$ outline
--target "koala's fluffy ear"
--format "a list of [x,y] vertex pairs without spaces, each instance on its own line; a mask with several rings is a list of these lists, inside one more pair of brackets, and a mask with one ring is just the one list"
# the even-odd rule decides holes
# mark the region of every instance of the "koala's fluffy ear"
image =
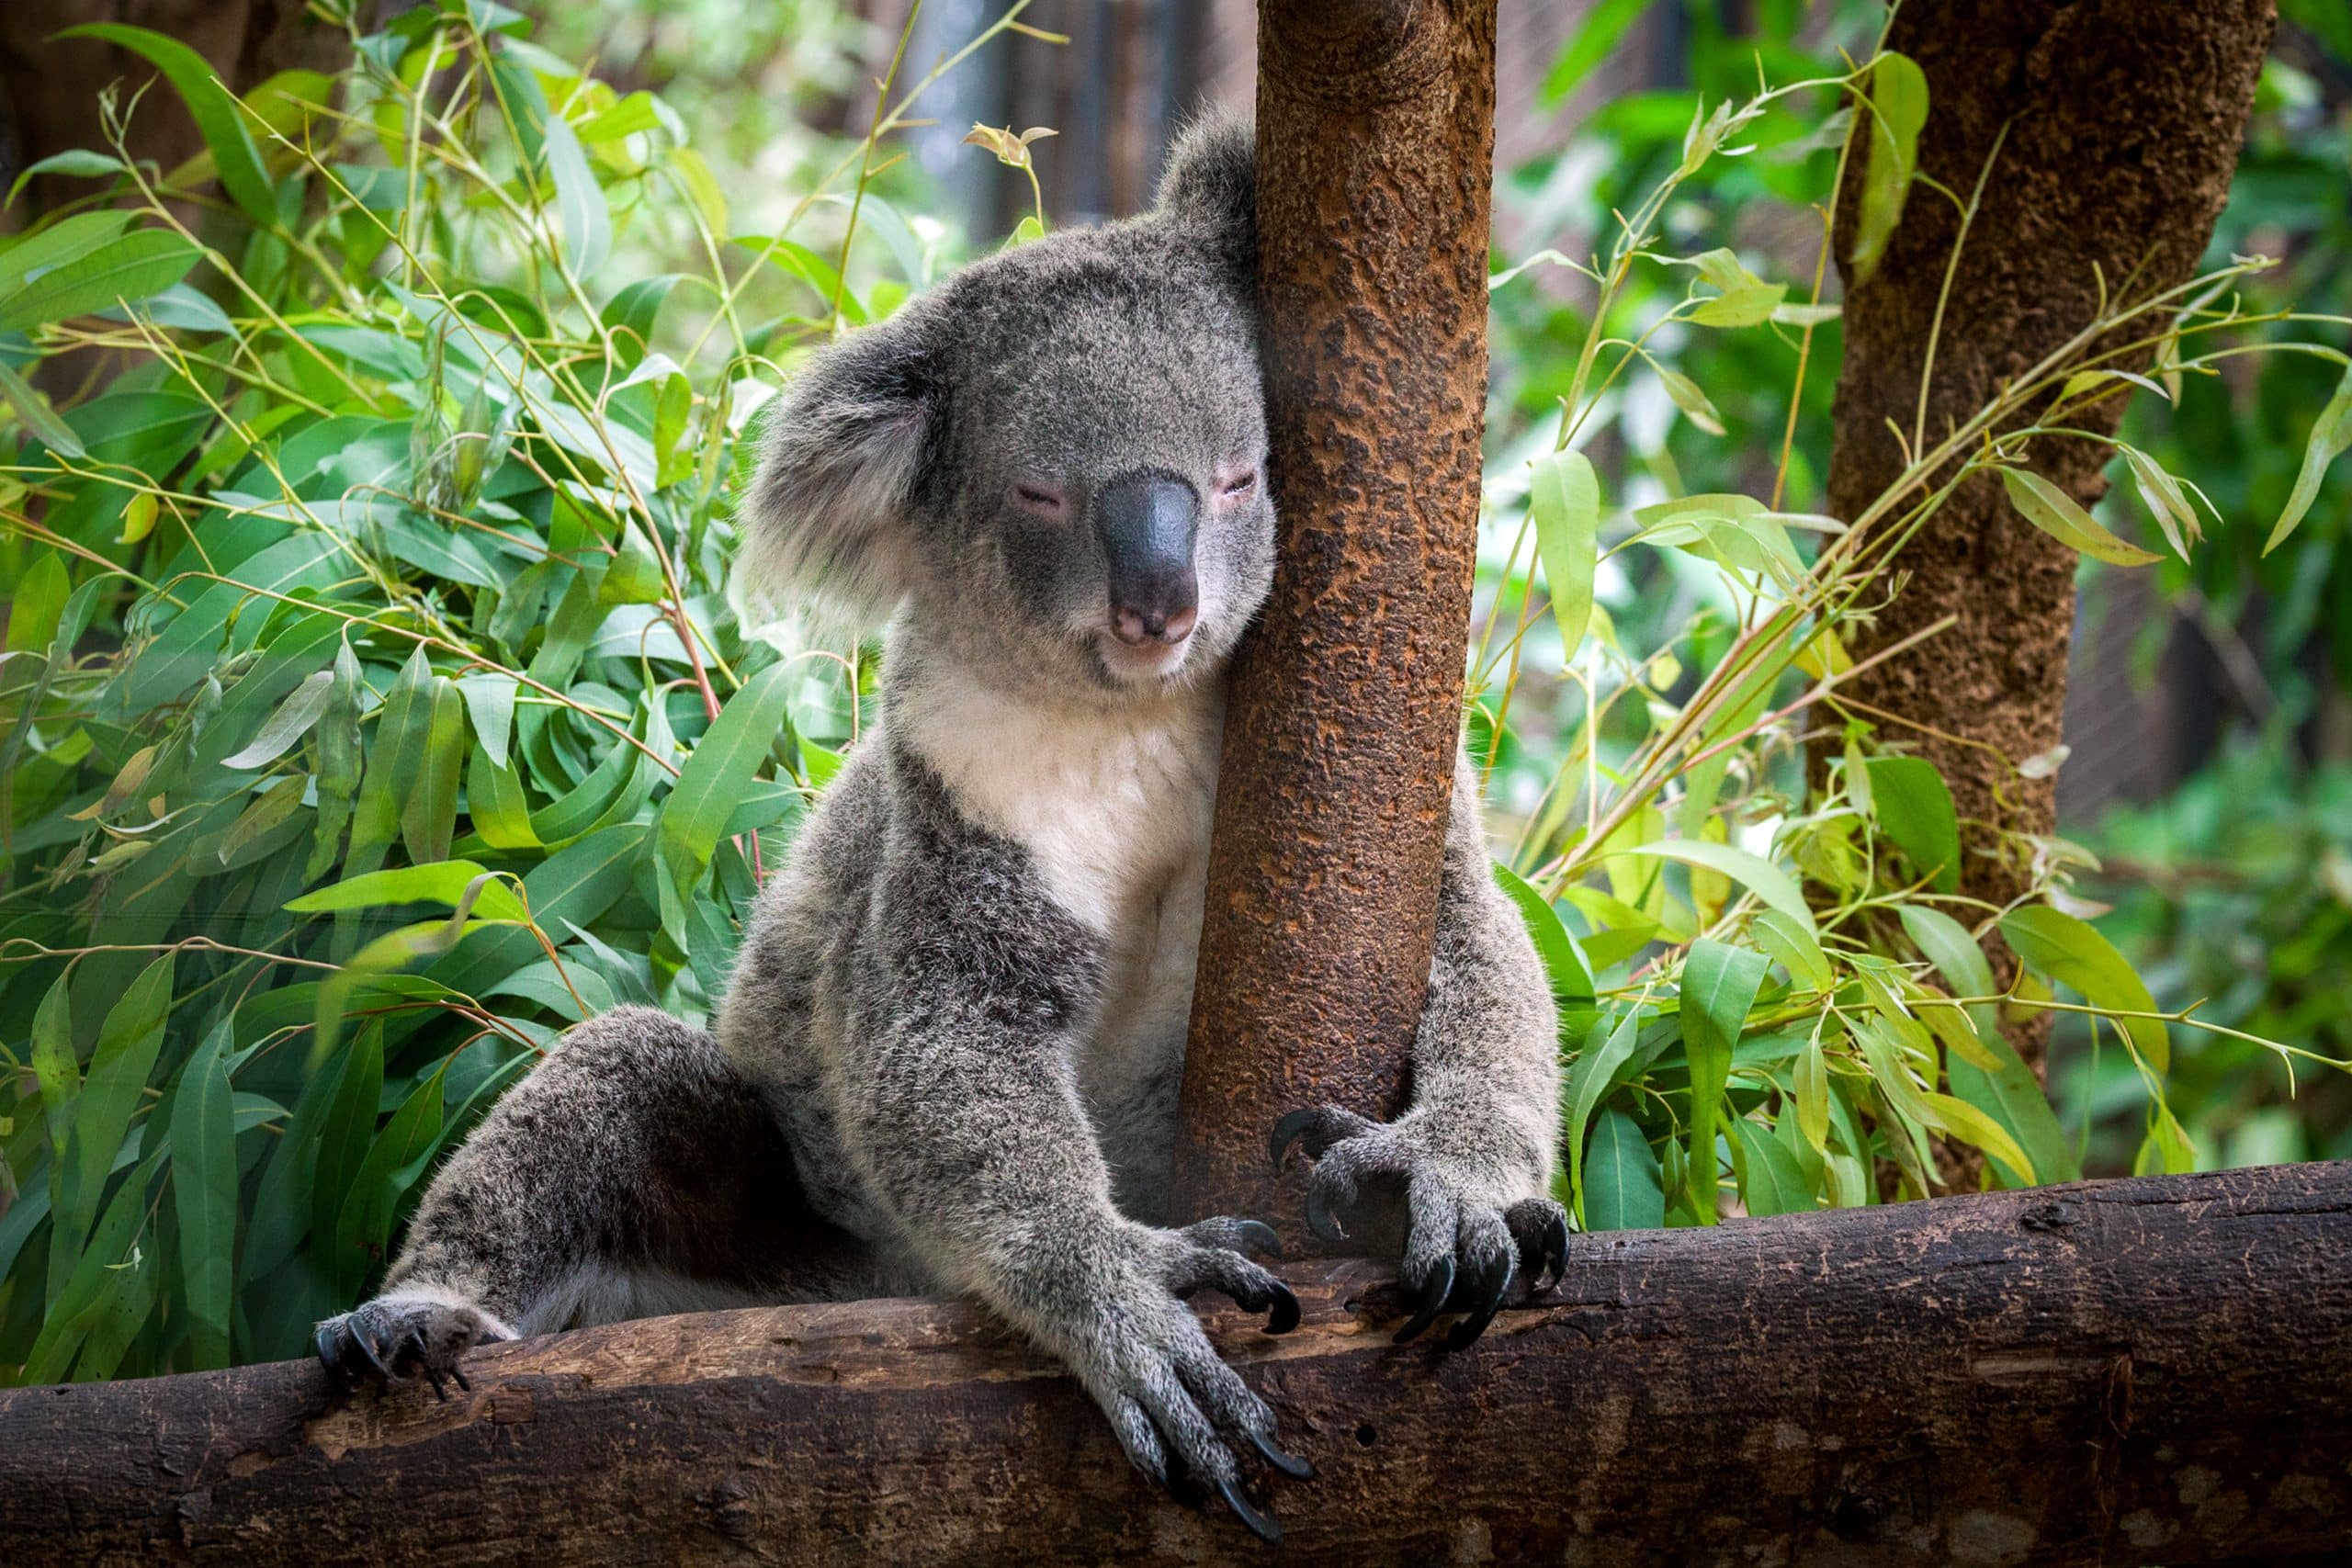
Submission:
[[812,597],[830,612],[865,622],[888,614],[912,586],[917,561],[911,509],[933,444],[938,395],[929,310],[919,301],[881,324],[847,334],[812,357],[765,412],[757,473],[741,518],[742,545],[735,569],[747,597],[772,610]]
[[1249,115],[1234,110],[1211,110],[1194,120],[1176,136],[1158,192],[1156,209],[1162,218],[1200,230],[1213,249],[1239,276],[1248,277],[1255,265],[1256,159],[1254,125]]

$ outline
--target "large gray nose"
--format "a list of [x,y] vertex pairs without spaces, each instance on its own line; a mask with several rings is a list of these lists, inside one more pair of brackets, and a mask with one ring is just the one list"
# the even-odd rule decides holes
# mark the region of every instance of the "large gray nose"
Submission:
[[1199,496],[1189,483],[1168,475],[1148,473],[1117,480],[1097,492],[1096,528],[1107,559],[1110,616],[1114,634],[1128,645],[1177,644],[1188,637],[1197,619],[1197,586],[1193,565],[1193,549],[1200,511]]

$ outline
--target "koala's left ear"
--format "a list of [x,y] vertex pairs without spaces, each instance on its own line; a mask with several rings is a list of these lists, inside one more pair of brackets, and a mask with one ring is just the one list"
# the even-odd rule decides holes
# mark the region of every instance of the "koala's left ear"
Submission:
[[1158,192],[1155,210],[1160,218],[1198,231],[1216,254],[1238,276],[1250,277],[1255,267],[1256,151],[1253,121],[1248,115],[1232,110],[1211,110],[1193,121],[1175,137]]
[[938,391],[928,302],[917,301],[883,323],[847,334],[815,355],[777,399],[764,417],[758,469],[741,520],[742,545],[735,570],[753,596],[779,604],[812,595],[830,610],[865,622],[887,615],[911,588],[918,564],[911,514],[919,482],[932,454]]

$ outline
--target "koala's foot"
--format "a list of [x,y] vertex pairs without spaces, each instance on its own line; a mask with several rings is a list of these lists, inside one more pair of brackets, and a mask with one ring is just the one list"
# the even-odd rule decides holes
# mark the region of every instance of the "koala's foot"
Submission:
[[1219,1217],[1180,1230],[1130,1232],[1139,1245],[1121,1259],[1063,1352],[1110,1417],[1114,1432],[1134,1463],[1183,1503],[1198,1505],[1213,1491],[1250,1531],[1270,1543],[1282,1539],[1278,1522],[1251,1504],[1241,1489],[1240,1467],[1223,1433],[1240,1437],[1275,1471],[1298,1480],[1312,1476],[1311,1465],[1275,1444],[1273,1411],[1218,1357],[1184,1299],[1204,1287],[1226,1294],[1247,1310],[1268,1312],[1267,1333],[1285,1333],[1299,1323],[1299,1303],[1280,1279],[1245,1255],[1250,1249],[1280,1256],[1272,1229],[1256,1221]]
[[1418,1310],[1395,1337],[1400,1343],[1414,1339],[1448,1309],[1465,1314],[1448,1337],[1447,1348],[1463,1349],[1481,1337],[1522,1271],[1532,1290],[1541,1290],[1564,1267],[1567,1239],[1565,1213],[1558,1203],[1544,1196],[1506,1201],[1513,1180],[1498,1161],[1450,1147],[1419,1111],[1384,1125],[1334,1105],[1293,1111],[1276,1122],[1269,1149],[1277,1170],[1295,1142],[1314,1163],[1306,1202],[1308,1227],[1328,1242],[1345,1238],[1333,1212],[1348,1208],[1369,1181],[1394,1182],[1404,1190],[1410,1219],[1400,1273]]
[[388,1384],[401,1383],[408,1372],[421,1372],[440,1400],[448,1397],[445,1378],[470,1392],[470,1387],[458,1363],[463,1352],[481,1343],[515,1338],[514,1331],[490,1314],[460,1300],[432,1294],[395,1291],[318,1325],[313,1339],[321,1360],[336,1388],[348,1393],[372,1374]]

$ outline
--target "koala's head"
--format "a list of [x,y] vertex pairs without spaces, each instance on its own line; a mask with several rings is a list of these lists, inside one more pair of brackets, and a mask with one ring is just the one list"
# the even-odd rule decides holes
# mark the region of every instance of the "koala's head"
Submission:
[[1030,676],[1116,692],[1193,681],[1220,667],[1271,584],[1275,536],[1264,470],[1266,439],[1252,302],[1254,167],[1248,122],[1224,119],[1200,125],[1178,142],[1154,210],[1132,220],[1051,236],[975,264],[883,323],[844,336],[808,361],[769,414],[738,569],[758,594],[812,595],[855,613],[881,612],[906,601],[908,618],[976,657],[1006,660]]

